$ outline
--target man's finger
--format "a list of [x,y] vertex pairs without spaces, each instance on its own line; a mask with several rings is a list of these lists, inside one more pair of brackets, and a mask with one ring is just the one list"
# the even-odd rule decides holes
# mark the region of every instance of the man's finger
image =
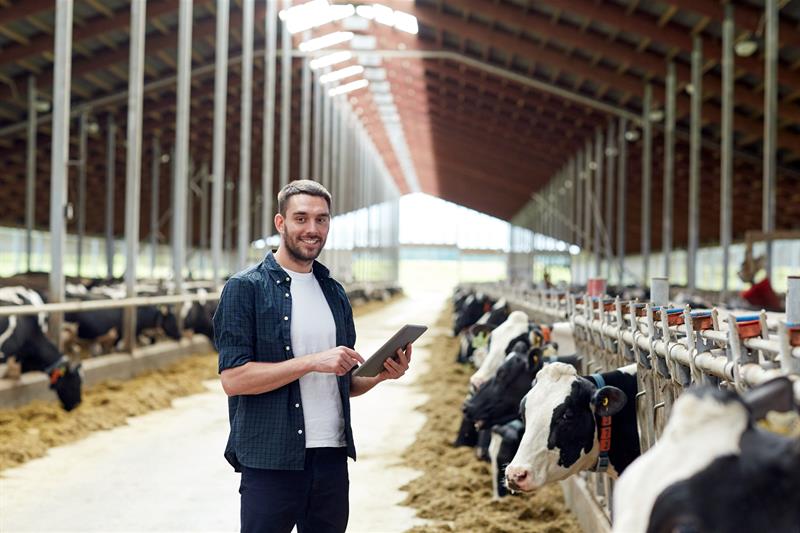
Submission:
[[342,348],[345,354],[361,363],[365,361],[362,356],[361,357],[359,353],[354,350],[348,347],[344,346],[342,346]]

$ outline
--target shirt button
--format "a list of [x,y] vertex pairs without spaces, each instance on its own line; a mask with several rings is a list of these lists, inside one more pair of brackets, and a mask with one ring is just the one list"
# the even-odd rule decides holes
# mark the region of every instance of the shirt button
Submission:
[[283,319],[286,321],[288,321],[288,316],[284,316]]
[[286,277],[285,279],[286,281],[290,281],[290,277]]
[[288,351],[290,350],[290,346],[286,345],[288,346],[285,346],[285,350]]
[[282,282],[279,280],[278,279],[276,283],[279,284]]
[[302,434],[304,432],[302,430],[298,430],[298,434]]
[[285,293],[285,297],[289,298],[287,297],[289,297],[289,293]]
[[297,402],[295,405],[296,408],[299,408],[300,406],[299,402],[298,404]]

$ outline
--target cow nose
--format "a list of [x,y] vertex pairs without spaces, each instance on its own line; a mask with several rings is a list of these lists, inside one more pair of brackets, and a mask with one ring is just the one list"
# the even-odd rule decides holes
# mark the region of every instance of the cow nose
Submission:
[[528,478],[528,473],[527,469],[520,467],[513,467],[509,466],[506,470],[506,476],[509,487],[514,489],[518,489],[522,487],[525,483]]

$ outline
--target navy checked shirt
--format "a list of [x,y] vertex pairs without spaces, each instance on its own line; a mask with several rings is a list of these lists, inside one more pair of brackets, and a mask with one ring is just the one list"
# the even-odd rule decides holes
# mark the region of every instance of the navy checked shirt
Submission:
[[[271,251],[262,262],[232,276],[225,285],[213,320],[215,345],[219,355],[219,372],[251,361],[276,363],[294,358],[290,334],[292,297],[290,291],[291,277],[280,267]],[[242,465],[253,468],[291,470],[303,470],[305,458],[304,420],[299,380],[263,394],[228,397],[230,432],[224,456],[237,472]],[[342,286],[330,276],[327,268],[315,261],[312,268],[334,317],[337,344],[354,348],[356,337],[351,306]],[[356,454],[352,434],[349,403],[351,374],[336,378],[342,402],[348,455],[355,460]]]

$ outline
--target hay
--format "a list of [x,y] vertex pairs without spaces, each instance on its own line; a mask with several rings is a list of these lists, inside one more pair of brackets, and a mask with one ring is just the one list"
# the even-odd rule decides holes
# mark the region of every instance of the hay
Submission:
[[[430,349],[429,371],[420,376],[420,387],[431,399],[418,409],[426,415],[427,421],[418,434],[416,441],[403,455],[406,466],[420,470],[423,474],[402,488],[409,494],[403,504],[417,509],[419,516],[433,521],[430,525],[416,527],[408,531],[415,533],[436,533],[452,531],[502,533],[579,533],[581,530],[574,517],[566,507],[560,487],[556,485],[546,487],[532,495],[509,496],[497,501],[492,501],[492,484],[489,464],[478,460],[471,448],[454,448],[451,444],[457,433],[461,420],[460,408],[468,388],[468,380],[472,372],[469,367],[454,363],[459,340],[441,334],[432,341]],[[437,326],[449,330],[451,313],[447,310],[439,319]]]

